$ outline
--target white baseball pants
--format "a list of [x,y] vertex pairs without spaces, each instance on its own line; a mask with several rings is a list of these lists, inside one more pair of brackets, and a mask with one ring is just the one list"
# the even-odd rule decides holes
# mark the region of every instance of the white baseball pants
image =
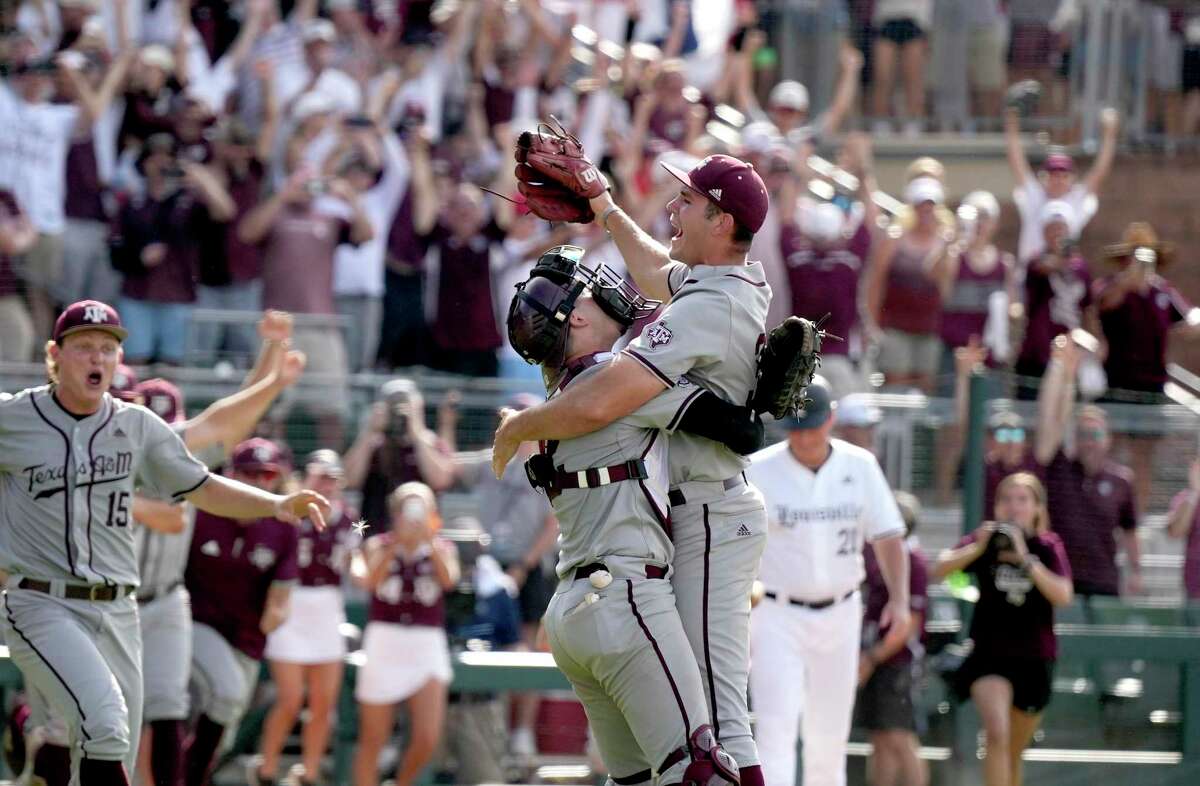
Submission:
[[855,592],[852,596],[820,611],[792,605],[783,600],[763,599],[751,613],[751,656],[750,691],[756,720],[755,735],[766,786],[794,786],[797,763],[797,738],[804,739],[803,786],[846,786],[846,753],[856,692],[862,618],[861,594]]

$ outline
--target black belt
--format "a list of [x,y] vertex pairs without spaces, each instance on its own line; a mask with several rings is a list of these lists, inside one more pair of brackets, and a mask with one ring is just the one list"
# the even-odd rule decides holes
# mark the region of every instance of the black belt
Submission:
[[[81,585],[67,584],[64,588],[62,598],[95,601],[111,601],[118,600],[131,594],[137,589],[131,585]],[[18,588],[54,595],[51,582],[24,578],[18,584]]]
[[[608,571],[607,566],[602,563],[592,563],[577,568],[574,574],[574,579],[578,580],[586,578],[599,571]],[[666,577],[667,573],[667,567],[648,564],[645,567],[645,574],[648,579],[662,579]]]
[[[845,600],[855,593],[858,590],[852,589],[840,597],[834,598],[830,598],[819,601],[811,602],[784,596],[782,599],[793,605],[814,610],[821,610],[832,606]],[[772,591],[767,591],[763,593],[765,597],[776,601],[782,597]]]
[[528,459],[525,466],[528,479],[534,488],[545,488],[552,498],[563,490],[593,488],[630,480],[643,480],[649,477],[645,463],[642,459],[632,459],[617,465],[605,467],[594,467],[576,471],[569,471],[552,467],[553,458],[545,454],[538,454]]
[[174,582],[161,592],[151,592],[144,594],[140,594],[136,597],[140,605],[148,604],[159,598],[164,597],[170,594],[183,584],[182,579]]
[[[686,497],[681,489],[676,488],[669,491],[668,495],[669,501],[671,506],[681,506],[687,504]],[[743,474],[739,474],[721,481],[725,491],[731,490],[744,482]]]

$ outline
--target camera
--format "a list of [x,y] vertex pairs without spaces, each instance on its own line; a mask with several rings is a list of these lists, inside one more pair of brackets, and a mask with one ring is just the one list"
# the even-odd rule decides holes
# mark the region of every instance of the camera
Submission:
[[998,553],[1013,550],[1013,540],[1008,530],[1014,525],[1006,523],[1000,523],[990,536],[988,543],[988,550],[994,553]]
[[1140,265],[1147,273],[1153,273],[1156,271],[1157,259],[1157,254],[1154,249],[1145,247],[1139,247],[1134,250],[1133,255],[1134,261]]
[[180,179],[184,178],[186,173],[177,161],[172,161],[172,163],[163,169],[162,175],[166,178],[171,179]]

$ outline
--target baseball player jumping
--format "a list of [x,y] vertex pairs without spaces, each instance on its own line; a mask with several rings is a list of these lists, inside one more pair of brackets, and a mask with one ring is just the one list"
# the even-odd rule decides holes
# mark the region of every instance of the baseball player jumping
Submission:
[[[766,340],[764,325],[771,294],[761,263],[746,260],[752,238],[765,219],[769,201],[763,180],[748,163],[723,155],[709,156],[688,172],[666,166],[683,185],[668,207],[674,235],[666,248],[646,233],[614,203],[595,167],[583,157],[576,140],[539,133],[518,139],[518,177],[531,209],[539,215],[539,195],[548,189],[525,181],[552,178],[557,166],[585,184],[586,211],[571,220],[595,220],[610,233],[638,287],[647,296],[669,301],[658,319],[602,369],[546,402],[505,420],[497,433],[494,463],[498,473],[521,441],[570,438],[593,432],[634,411],[685,376],[733,403],[751,402],[756,382],[758,349]],[[761,496],[742,476],[748,462],[719,443],[682,433],[670,439],[670,498],[675,550],[673,582],[679,611],[702,676],[718,739],[740,764],[743,784],[762,784],[758,753],[751,732],[747,702],[750,593],[766,537],[766,515]]]
[[751,695],[757,720],[757,739],[767,786],[795,786],[797,736],[802,728],[805,786],[845,786],[845,759],[857,684],[863,606],[858,590],[865,577],[862,554],[864,541],[871,542],[889,595],[879,626],[907,631],[910,618],[908,556],[904,543],[905,525],[878,462],[870,452],[831,437],[836,405],[826,380],[818,376],[808,388],[808,402],[803,416],[788,421],[789,438],[754,455],[747,476],[766,498],[770,528],[761,569],[764,599],[753,609]]
[[135,759],[142,709],[141,639],[135,593],[139,580],[130,504],[135,484],[217,514],[247,518],[273,515],[293,521],[311,515],[322,527],[329,502],[307,489],[286,496],[271,494],[210,474],[161,419],[145,408],[114,400],[107,392],[127,334],[115,309],[99,301],[81,301],[68,307],[57,319],[45,356],[50,384],[0,396],[0,568],[7,574],[0,628],[26,684],[46,698],[54,713],[66,721],[70,743],[79,757],[79,779],[83,786],[127,784]]
[[[740,441],[740,432],[758,430],[748,411],[728,404],[710,392],[682,380],[631,413],[590,434],[545,444],[525,465],[532,484],[547,491],[560,524],[559,586],[543,619],[551,649],[585,707],[600,753],[615,784],[647,784],[657,771],[659,784],[737,782],[737,764],[714,739],[699,671],[679,617],[669,576],[673,555],[669,511],[666,445],[659,430],[698,429],[711,437]],[[514,298],[507,318],[512,347],[527,360],[541,363],[552,400],[616,362],[609,348],[638,318],[652,313],[659,303],[645,300],[603,265],[593,272],[579,263],[582,249],[565,245],[544,253]],[[517,415],[511,410],[501,411],[506,423]]]

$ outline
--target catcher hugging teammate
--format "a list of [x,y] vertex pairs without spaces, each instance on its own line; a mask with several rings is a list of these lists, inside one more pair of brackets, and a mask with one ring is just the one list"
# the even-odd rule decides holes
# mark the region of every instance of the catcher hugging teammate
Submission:
[[[653,307],[602,267],[591,270],[560,248],[543,257],[514,299],[509,315],[509,340],[526,361],[540,363],[553,384],[548,401],[518,413],[504,410],[495,439],[493,463],[498,476],[523,441],[547,441],[546,450],[527,465],[532,481],[552,494],[563,535],[559,589],[544,619],[553,652],[586,707],[603,756],[616,783],[642,783],[658,770],[663,782],[731,780],[754,786],[763,782],[747,709],[750,592],[767,535],[763,497],[743,477],[749,461],[737,451],[740,435],[713,433],[710,429],[744,425],[766,410],[778,416],[794,408],[815,366],[820,334],[812,323],[791,317],[767,339],[764,323],[771,294],[761,264],[745,259],[751,240],[765,219],[769,200],[762,180],[750,165],[725,155],[709,156],[688,172],[666,166],[682,187],[668,206],[673,234],[668,249],[646,234],[613,201],[599,172],[586,158],[577,140],[560,130],[540,129],[517,139],[517,184],[532,211],[551,220],[598,221],[611,235],[641,293],[666,303],[656,319],[619,351],[608,354],[632,323]],[[759,355],[772,370],[771,380],[760,379]],[[718,408],[746,401],[745,411],[718,413]],[[692,652],[691,665],[677,653],[684,639]]]

